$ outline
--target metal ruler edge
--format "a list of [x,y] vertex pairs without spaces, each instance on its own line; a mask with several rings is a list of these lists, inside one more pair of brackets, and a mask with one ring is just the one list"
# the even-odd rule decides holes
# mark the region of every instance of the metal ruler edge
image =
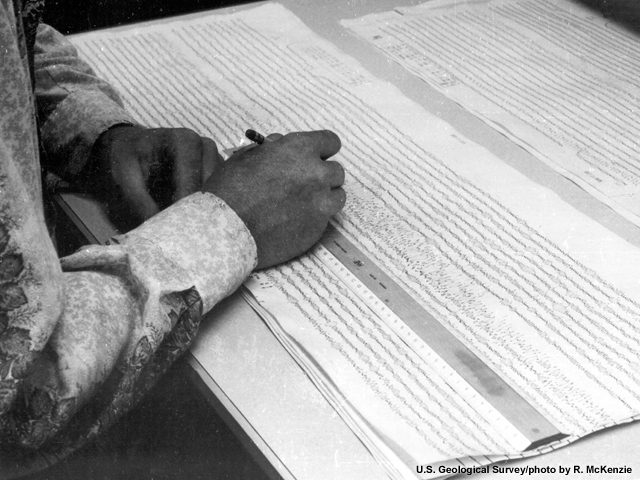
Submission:
[[556,427],[482,360],[421,305],[333,225],[330,223],[319,242],[343,264],[345,268],[398,317],[488,402],[506,418],[530,442],[527,451],[568,436]]

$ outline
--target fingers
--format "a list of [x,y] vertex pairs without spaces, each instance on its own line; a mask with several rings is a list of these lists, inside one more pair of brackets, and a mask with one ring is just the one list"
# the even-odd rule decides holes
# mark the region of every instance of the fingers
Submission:
[[96,188],[104,191],[108,202],[113,205],[119,216],[131,215],[134,224],[146,220],[171,203],[193,193],[200,191],[204,182],[222,162],[215,142],[189,129],[157,128],[147,128],[135,126],[122,126],[110,129],[100,136],[92,152],[92,161],[96,166]]
[[115,179],[124,203],[131,211],[134,224],[141,223],[159,212],[159,208],[148,192],[146,185],[145,176],[142,171],[140,164],[134,158],[129,161],[123,158],[121,173],[121,178]]
[[[172,129],[167,131],[164,137],[165,145],[165,151],[173,172],[174,194],[173,200],[175,201],[200,190],[203,179],[203,153],[206,148],[210,150],[212,145],[204,146],[201,137],[193,131],[188,129]],[[204,168],[211,168],[210,165]]]
[[318,131],[306,132],[306,135],[312,143],[315,152],[324,160],[338,153],[341,147],[341,141],[337,134],[328,130],[320,130]]
[[221,165],[224,161],[218,150],[216,143],[212,139],[205,137],[201,137],[202,147],[202,156],[201,160],[202,168],[202,173],[201,186],[208,179],[217,167]]
[[266,138],[270,141],[275,141],[280,139],[284,136],[282,134],[276,133],[271,133],[273,134],[269,134]]
[[285,141],[298,142],[300,149],[306,148],[310,149],[313,154],[324,160],[338,153],[341,147],[341,142],[339,137],[333,132],[329,130],[317,130],[319,131],[301,132],[292,133],[284,136],[280,141]]
[[190,129],[164,129],[165,152],[167,157],[164,161],[171,166],[173,174],[173,202],[201,190],[203,183],[209,178],[216,168],[222,164],[223,159],[219,153],[216,143],[210,138],[202,137]]
[[327,161],[323,164],[325,171],[325,179],[328,183],[332,189],[343,185],[345,180],[345,171],[341,164],[335,161]]
[[262,144],[252,142],[247,145],[234,149],[232,154],[229,159],[235,156],[238,156],[256,148],[262,145],[272,143],[282,138],[284,135],[277,133],[272,133],[265,137],[266,141]]

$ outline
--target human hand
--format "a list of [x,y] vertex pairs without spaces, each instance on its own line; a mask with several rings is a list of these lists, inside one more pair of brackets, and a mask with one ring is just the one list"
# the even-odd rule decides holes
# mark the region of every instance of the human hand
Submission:
[[269,136],[272,141],[234,153],[204,184],[203,191],[212,193],[227,203],[246,224],[256,243],[258,251],[258,268],[265,268],[288,260],[304,252],[319,240],[331,217],[342,209],[346,200],[346,194],[342,187],[346,173],[338,162],[325,160],[338,152],[341,146],[340,140],[335,133],[328,131],[294,132],[284,136]]
[[143,222],[173,202],[200,190],[204,182],[222,161],[215,142],[188,129],[179,128],[148,128],[124,125],[111,128],[100,136],[93,147],[91,164],[93,168],[91,175],[92,188],[106,202],[111,215],[121,229],[128,230]]

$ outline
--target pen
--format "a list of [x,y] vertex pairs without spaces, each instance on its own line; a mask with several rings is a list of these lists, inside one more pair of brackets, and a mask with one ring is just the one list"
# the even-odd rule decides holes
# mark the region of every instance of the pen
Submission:
[[265,142],[273,142],[270,139],[262,135],[256,131],[252,129],[248,129],[247,131],[246,129],[245,135],[248,139],[255,143],[259,145],[264,143]]

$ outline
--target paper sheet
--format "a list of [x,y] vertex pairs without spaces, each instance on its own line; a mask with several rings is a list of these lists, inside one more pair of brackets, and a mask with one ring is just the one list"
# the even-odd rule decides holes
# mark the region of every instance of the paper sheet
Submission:
[[502,132],[543,161],[574,181],[635,223],[640,224],[640,118],[638,111],[640,64],[640,37],[572,0],[485,0],[475,1],[445,0],[427,2],[421,5],[347,21],[342,23],[437,89]]
[[[96,33],[76,38],[75,44],[106,78],[121,86],[126,105],[146,124],[184,126],[216,139],[221,149],[239,145],[246,127],[267,132],[331,128],[343,138],[343,148],[336,158],[346,167],[348,204],[335,223],[340,230],[548,419],[571,440],[602,427],[630,420],[640,412],[640,371],[637,352],[640,336],[639,250],[570,207],[552,192],[534,183],[403,96],[395,87],[371,77],[358,63],[315,34],[280,5],[269,5],[228,16],[211,16],[119,33]],[[492,407],[457,392],[447,381],[447,369],[428,363],[394,335],[390,328],[337,278],[313,253],[300,260],[256,275],[247,284],[266,311],[265,316],[283,342],[394,479],[416,473],[416,466],[458,458],[469,464],[488,463],[503,454],[521,455],[519,437],[503,422],[486,420]]]

